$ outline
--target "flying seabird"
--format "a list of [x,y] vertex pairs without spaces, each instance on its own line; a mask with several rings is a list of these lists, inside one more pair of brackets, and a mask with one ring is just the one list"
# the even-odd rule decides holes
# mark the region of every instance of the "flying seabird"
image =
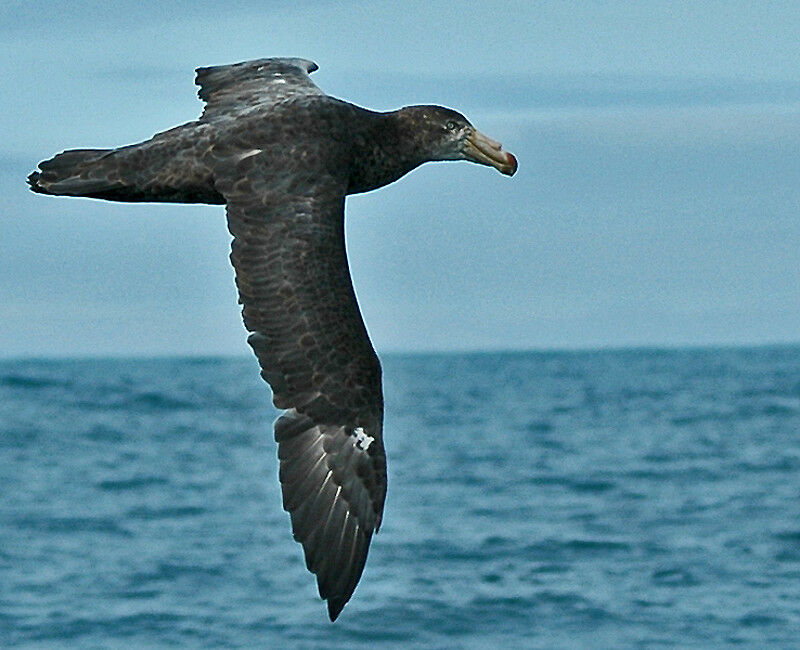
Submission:
[[387,484],[380,363],[369,339],[354,294],[345,252],[344,197],[382,187],[429,160],[465,160],[492,166],[510,177],[517,169],[516,159],[497,142],[478,132],[462,114],[441,106],[412,106],[385,113],[371,111],[324,94],[308,76],[319,67],[311,61],[294,58],[273,58],[196,69],[196,83],[205,106],[201,118],[158,134],[146,142],[112,149],[68,150],[41,164],[27,179],[33,192],[119,201],[225,204],[229,229],[233,237],[231,256],[248,340],[272,389],[274,406],[285,411],[275,422],[284,510],[290,513],[294,539],[302,544],[308,570],[316,575],[320,596],[327,601],[329,617],[334,621],[350,598],[363,571],[372,535],[380,527]]

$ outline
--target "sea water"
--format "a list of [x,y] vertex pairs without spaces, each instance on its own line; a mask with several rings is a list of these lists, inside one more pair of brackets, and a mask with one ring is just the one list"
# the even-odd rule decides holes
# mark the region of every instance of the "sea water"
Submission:
[[383,356],[389,484],[383,527],[375,537],[362,581],[337,623],[330,623],[281,506],[271,422],[277,416],[253,358],[0,361],[0,647],[445,648],[800,647],[800,347]]

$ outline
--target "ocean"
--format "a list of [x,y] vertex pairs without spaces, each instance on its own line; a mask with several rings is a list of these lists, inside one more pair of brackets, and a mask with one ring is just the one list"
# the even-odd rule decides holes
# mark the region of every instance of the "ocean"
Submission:
[[412,355],[383,355],[389,488],[383,527],[375,537],[362,581],[336,624],[330,623],[281,506],[271,425],[276,415],[253,358],[201,358],[0,361],[0,647],[158,648],[163,647],[258,648],[515,648],[800,647],[800,346],[758,348]]

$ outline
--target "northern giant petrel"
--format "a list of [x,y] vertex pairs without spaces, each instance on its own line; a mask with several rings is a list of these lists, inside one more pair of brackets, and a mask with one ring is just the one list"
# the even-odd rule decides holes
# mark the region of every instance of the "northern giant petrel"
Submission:
[[510,176],[516,172],[517,160],[498,143],[478,132],[460,113],[438,106],[413,106],[386,113],[374,112],[324,94],[308,77],[318,66],[304,59],[274,58],[197,69],[196,81],[205,109],[200,119],[166,131],[143,143],[105,150],[69,150],[43,163],[27,179],[33,192],[121,201],[225,204],[229,229],[233,237],[231,257],[249,341],[259,361],[263,378],[271,385],[275,407],[287,410],[275,423],[284,508],[290,513],[294,538],[302,544],[308,569],[316,575],[320,596],[328,601],[329,618],[334,621],[351,596],[362,573],[373,533],[380,527],[386,491],[386,461],[382,435],[383,405],[380,364],[371,344],[354,295],[345,252],[344,209],[345,196],[375,189],[394,181],[426,161],[465,160],[492,166]]

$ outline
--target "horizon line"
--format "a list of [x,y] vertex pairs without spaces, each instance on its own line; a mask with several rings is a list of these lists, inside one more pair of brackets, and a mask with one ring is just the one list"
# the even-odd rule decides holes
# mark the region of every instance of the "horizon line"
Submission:
[[[753,343],[700,343],[678,344],[650,344],[522,347],[518,348],[503,347],[492,348],[436,349],[419,349],[415,350],[389,349],[380,351],[379,356],[395,357],[508,355],[521,354],[584,354],[638,352],[675,352],[686,351],[701,352],[708,351],[780,349],[800,348],[800,340]],[[100,354],[12,355],[6,356],[0,355],[0,363],[12,362],[61,361],[91,361],[130,360],[134,361],[188,359],[194,360],[233,359],[255,359],[253,355],[246,353],[166,353]]]

